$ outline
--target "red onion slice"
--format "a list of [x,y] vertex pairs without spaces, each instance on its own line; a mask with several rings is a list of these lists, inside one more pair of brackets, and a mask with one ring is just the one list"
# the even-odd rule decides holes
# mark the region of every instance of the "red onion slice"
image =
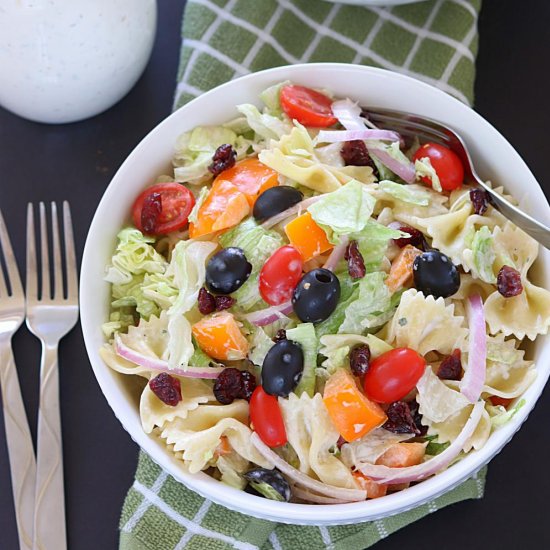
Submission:
[[466,371],[459,385],[460,392],[472,403],[475,403],[480,397],[486,376],[486,328],[482,298],[478,295],[473,295],[468,298],[469,341],[468,356],[468,363]]
[[125,345],[118,334],[115,337],[115,351],[117,355],[129,361],[152,371],[164,372],[170,374],[183,377],[210,379],[215,379],[225,369],[222,367],[188,367],[186,370],[177,368],[171,369],[166,361],[156,358],[149,357],[139,353]]
[[317,136],[317,143],[327,143],[344,142],[356,140],[369,140],[394,141],[398,141],[401,139],[399,134],[393,131],[388,130],[370,129],[365,128],[360,130],[332,131],[320,131]]
[[274,226],[283,221],[287,218],[295,214],[299,214],[300,213],[311,205],[318,201],[323,195],[318,195],[316,196],[310,197],[300,202],[272,217],[264,221],[261,225],[264,229],[269,229]]
[[362,473],[374,481],[381,483],[393,485],[423,480],[447,467],[460,452],[465,443],[473,434],[480,420],[484,410],[485,402],[481,399],[474,406],[469,418],[461,432],[452,444],[440,454],[419,465],[401,468],[392,468],[381,465],[365,464],[358,468]]
[[243,318],[249,322],[257,326],[265,326],[273,323],[285,316],[293,312],[292,302],[288,301],[280,305],[274,306],[244,315]]
[[397,175],[406,182],[410,184],[414,182],[416,176],[414,164],[410,161],[406,164],[400,162],[385,151],[379,148],[371,147],[367,147],[370,154],[374,156],[391,171]]
[[301,489],[296,485],[292,487],[292,491],[293,495],[303,500],[314,503],[319,504],[335,504],[348,503],[351,501],[347,500],[337,499],[320,495],[315,494],[309,491]]
[[331,107],[333,114],[338,120],[342,126],[348,130],[365,130],[365,122],[360,115],[361,115],[361,108],[355,103],[348,99],[342,99],[344,100],[339,100],[332,103]]
[[349,243],[349,237],[346,235],[340,237],[340,243],[334,247],[329,257],[323,266],[326,270],[334,271],[339,262],[343,259],[347,247]]
[[348,489],[332,486],[313,479],[293,467],[280,457],[266,445],[265,445],[256,432],[251,434],[251,441],[258,451],[263,456],[284,474],[296,483],[321,495],[348,501],[362,501],[366,499],[367,495],[366,491],[357,489]]

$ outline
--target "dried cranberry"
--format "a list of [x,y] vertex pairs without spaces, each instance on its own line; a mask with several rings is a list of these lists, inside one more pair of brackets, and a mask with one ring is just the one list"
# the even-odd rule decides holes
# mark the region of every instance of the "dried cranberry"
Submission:
[[400,433],[420,435],[420,431],[416,425],[408,404],[403,401],[398,401],[391,404],[386,411],[386,414],[388,418],[387,422],[382,427],[390,432],[402,434]]
[[235,399],[240,398],[245,399],[249,401],[256,386],[256,380],[253,374],[247,371],[241,371],[238,369],[230,367],[223,370],[214,383],[213,391],[216,398],[221,404],[231,404]]
[[399,248],[402,248],[409,244],[416,247],[424,249],[426,247],[426,243],[423,235],[421,231],[405,224],[398,222],[393,222],[389,224],[390,228],[398,230],[409,234],[409,237],[405,237],[392,240]]
[[348,271],[351,278],[356,279],[364,277],[366,273],[366,270],[363,257],[359,250],[357,241],[351,241],[348,245],[346,249],[344,257],[347,261],[348,265]]
[[218,147],[214,154],[212,158],[212,164],[208,166],[208,170],[215,176],[217,176],[226,169],[230,168],[235,165],[236,152],[230,144],[223,144]]
[[522,293],[523,289],[520,272],[510,266],[504,265],[500,270],[497,276],[497,289],[501,295],[507,298],[516,296]]
[[365,143],[361,140],[355,140],[351,141],[345,142],[341,150],[341,155],[346,165],[361,166],[370,166],[374,168],[373,162],[369,154]]
[[250,401],[252,394],[256,387],[256,379],[253,374],[247,371],[241,371],[241,392],[239,395],[240,398]]
[[371,356],[369,345],[365,344],[366,345],[359,345],[353,348],[350,353],[350,366],[352,373],[356,376],[360,376],[365,375],[369,367],[369,364]]
[[233,306],[236,302],[237,301],[233,298],[228,296],[216,296],[215,299],[215,310],[217,311],[221,311],[227,309],[228,309]]
[[419,411],[419,405],[416,400],[412,400],[407,403],[409,407],[412,418],[420,436],[427,434],[428,427],[422,424],[422,416]]
[[274,342],[278,342],[284,340],[288,339],[287,338],[285,329],[279,329],[275,335],[272,339]]
[[452,354],[444,358],[437,370],[437,375],[440,379],[449,380],[460,380],[462,373],[461,357],[461,353],[460,349],[454,349]]
[[231,404],[236,399],[240,397],[243,389],[241,371],[235,368],[229,367],[226,368],[220,373],[215,382],[213,388],[214,395],[219,402],[224,405]]
[[160,193],[155,192],[146,196],[143,202],[141,213],[141,224],[143,232],[147,234],[153,234],[157,231],[158,223],[162,210],[162,198]]
[[149,381],[149,387],[160,400],[167,405],[171,406],[175,406],[182,400],[180,380],[166,373],[161,373]]
[[217,306],[216,299],[213,295],[208,292],[205,288],[201,288],[199,292],[198,299],[198,308],[201,314],[207,315],[215,311]]
[[490,201],[490,195],[483,189],[476,188],[469,191],[470,200],[473,205],[475,214],[482,215],[486,212]]

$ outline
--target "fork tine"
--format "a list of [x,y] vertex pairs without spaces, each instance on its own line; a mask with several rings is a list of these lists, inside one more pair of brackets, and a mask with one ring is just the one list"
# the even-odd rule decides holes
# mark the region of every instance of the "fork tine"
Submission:
[[371,116],[372,120],[381,124],[382,126],[394,129],[402,129],[404,134],[405,129],[409,134],[413,132],[424,135],[432,140],[436,139],[439,141],[447,142],[450,138],[447,134],[440,130],[436,129],[431,126],[422,123],[415,120],[402,119],[387,115],[380,115],[376,113]]
[[70,207],[68,201],[63,201],[64,233],[66,266],[67,292],[67,298],[70,300],[78,300],[78,290],[77,269],[75,249],[73,230]]
[[41,201],[39,204],[40,222],[40,234],[41,256],[41,267],[42,281],[41,300],[51,299],[50,270],[49,256],[48,237],[45,203]]
[[63,272],[61,255],[61,251],[58,219],[57,206],[55,202],[51,202],[51,206],[53,251],[54,279],[54,299],[63,299]]
[[26,294],[27,300],[32,299],[36,301],[38,292],[37,287],[37,271],[36,248],[36,243],[34,221],[34,212],[32,203],[28,203],[27,212],[27,238],[26,261]]

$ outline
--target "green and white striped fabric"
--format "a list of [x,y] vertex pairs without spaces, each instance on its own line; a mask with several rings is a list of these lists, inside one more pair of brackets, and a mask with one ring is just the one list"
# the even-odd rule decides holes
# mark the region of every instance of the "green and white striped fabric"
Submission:
[[[321,0],[188,0],[184,16],[182,48],[175,102],[177,108],[203,92],[238,76],[274,66],[307,62],[336,61],[372,65],[408,74],[438,87],[467,103],[472,104],[477,46],[477,18],[482,0],[434,0],[391,8],[367,8],[328,3]],[[458,487],[431,502],[404,513],[381,520],[346,526],[309,527],[278,524],[245,516],[204,499],[177,482],[141,452],[135,481],[126,498],[122,512],[120,550],[223,550],[231,548],[246,550],[315,550],[319,549],[356,550],[367,548],[399,529],[443,507],[463,500],[482,498],[486,469]]]
[[188,0],[183,25],[183,41],[175,104],[176,108],[205,91],[244,74],[282,65],[311,62],[345,62],[375,66],[407,74],[425,81],[451,94],[469,104],[473,103],[474,66],[478,45],[477,19],[482,0],[433,0],[389,8],[352,6],[316,0]]
[[121,519],[120,550],[228,550],[232,548],[243,550],[357,550],[365,549],[410,523],[453,503],[468,499],[480,499],[483,495],[486,470],[484,469],[457,488],[430,502],[407,512],[381,520],[344,526],[310,527],[274,523],[249,517],[208,501],[181,485],[152,461],[143,451],[140,455],[135,481],[126,498]]

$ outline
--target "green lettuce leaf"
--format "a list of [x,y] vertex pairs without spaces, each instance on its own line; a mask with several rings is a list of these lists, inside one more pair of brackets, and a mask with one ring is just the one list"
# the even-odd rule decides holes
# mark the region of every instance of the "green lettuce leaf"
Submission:
[[383,180],[379,182],[379,189],[388,194],[403,202],[420,206],[428,206],[430,202],[430,193],[413,187],[412,189],[405,184],[396,183],[388,180]]
[[260,98],[264,103],[269,114],[278,117],[282,116],[283,112],[280,101],[281,88],[292,83],[289,81],[285,81],[278,84],[272,86],[266,89],[260,93]]
[[312,323],[301,323],[294,328],[286,331],[287,339],[291,340],[299,344],[302,348],[304,356],[304,367],[302,376],[298,385],[294,391],[296,395],[301,396],[304,391],[312,398],[315,390],[315,371],[317,367],[317,353],[319,345],[314,326]]
[[496,278],[493,270],[493,266],[496,256],[493,245],[493,238],[491,232],[487,226],[483,226],[482,228],[475,232],[471,245],[473,260],[473,265],[480,279],[491,284],[496,284]]
[[426,447],[425,451],[427,455],[434,456],[438,455],[446,449],[450,444],[450,442],[441,443],[437,442],[437,437],[431,440]]
[[273,340],[268,336],[262,327],[253,326],[251,337],[249,337],[250,347],[250,351],[248,357],[255,365],[261,367],[267,353],[274,344]]
[[261,113],[255,105],[251,104],[242,104],[237,106],[238,111],[244,115],[250,128],[255,132],[258,138],[262,140],[277,139],[290,132],[292,128],[291,122],[286,118],[283,119],[268,113]]
[[264,264],[274,251],[284,245],[284,239],[279,233],[262,228],[253,218],[249,218],[226,233],[219,238],[220,243],[224,248],[231,247],[237,247],[243,250],[247,259],[252,265],[252,270],[248,280],[231,296],[237,300],[237,306],[243,310],[248,311],[255,307],[259,302],[263,302],[258,290],[259,273]]
[[368,273],[364,278],[359,281],[359,294],[356,300],[354,301],[346,308],[344,320],[338,329],[338,333],[354,333],[361,334],[367,329],[379,326],[385,322],[380,316],[392,308],[391,299],[391,294],[384,282],[386,274],[382,272]]
[[324,195],[316,202],[307,208],[314,220],[327,231],[330,240],[334,243],[338,243],[342,235],[359,232],[364,228],[373,212],[376,200],[359,181],[352,180],[337,190]]
[[415,168],[417,180],[423,177],[429,178],[432,184],[432,188],[436,191],[441,192],[442,188],[440,180],[437,174],[428,157],[423,157],[415,161]]
[[504,407],[500,405],[497,406],[487,405],[486,408],[490,416],[492,428],[495,429],[499,428],[511,421],[515,415],[526,403],[525,399],[521,399],[516,405],[512,407],[508,410]]
[[205,186],[200,188],[201,189],[194,206],[189,215],[188,218],[189,223],[193,223],[196,224],[199,210],[206,199],[209,193],[209,188]]
[[140,316],[148,320],[151,314],[158,316],[160,309],[155,301],[145,295],[143,287],[144,279],[144,275],[135,275],[129,284],[116,284],[112,286],[112,295],[114,299],[111,304],[112,308],[116,309],[121,308],[135,307]]
[[134,316],[132,312],[132,308],[125,308],[123,307],[115,311],[110,314],[108,322],[102,324],[102,330],[106,338],[109,339],[113,337],[116,332],[126,332],[129,326],[133,326],[135,322]]

